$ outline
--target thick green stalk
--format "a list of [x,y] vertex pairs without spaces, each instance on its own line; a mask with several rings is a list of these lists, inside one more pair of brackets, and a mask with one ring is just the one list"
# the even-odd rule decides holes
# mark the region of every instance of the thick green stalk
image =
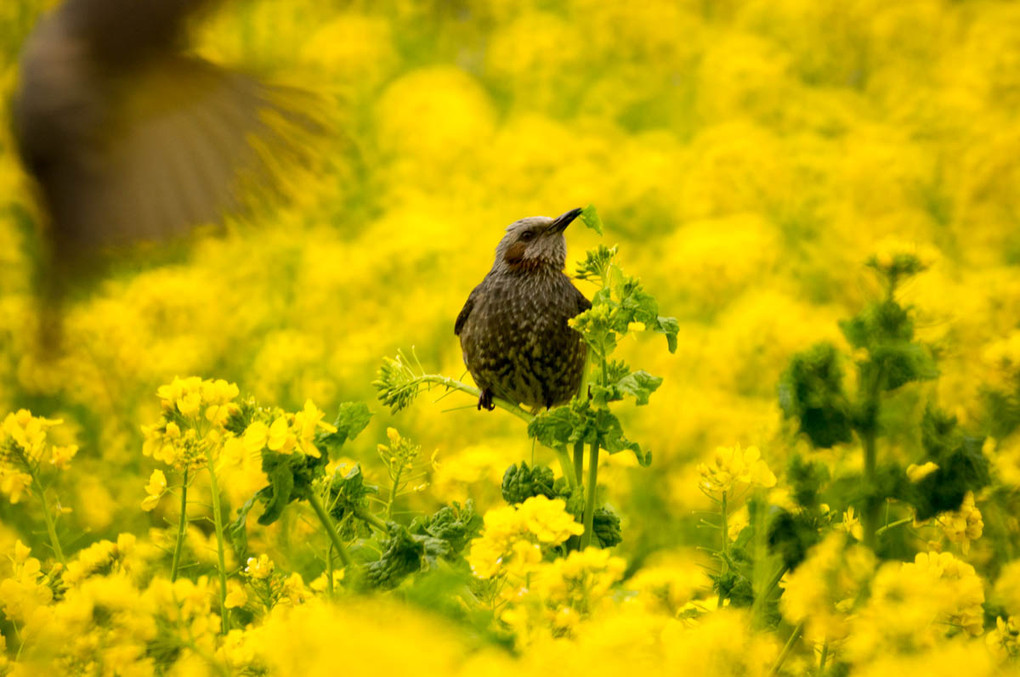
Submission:
[[184,472],[181,493],[180,512],[177,535],[173,556],[171,572],[171,582],[175,581],[178,575],[180,560],[183,548],[188,520],[186,511],[189,474],[187,467]]
[[357,517],[378,530],[384,533],[388,532],[388,527],[387,523],[364,509],[357,508],[354,513]]
[[309,492],[308,497],[309,502],[326,531],[337,553],[340,557],[346,568],[350,569],[354,568],[354,563],[349,554],[346,548],[340,540],[335,527],[332,521],[315,492]]
[[863,403],[864,413],[860,435],[863,447],[864,465],[865,504],[862,517],[865,545],[874,550],[877,544],[878,524],[880,520],[881,504],[877,497],[877,436],[880,402],[880,391],[883,378],[883,370],[873,368],[874,373],[865,393],[865,399]]
[[217,570],[220,586],[221,633],[225,634],[230,630],[229,611],[225,605],[227,593],[227,581],[226,577],[222,511],[211,447],[207,451],[208,467],[210,478],[210,482],[217,548],[218,565]]
[[592,544],[594,514],[597,491],[597,482],[599,447],[597,440],[589,446],[589,464],[587,486],[585,492],[584,531],[581,536],[580,549],[583,550]]

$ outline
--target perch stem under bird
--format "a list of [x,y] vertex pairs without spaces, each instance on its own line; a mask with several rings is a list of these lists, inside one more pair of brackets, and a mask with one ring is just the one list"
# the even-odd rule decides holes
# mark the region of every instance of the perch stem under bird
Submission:
[[481,390],[477,407],[492,410],[495,397],[534,408],[548,408],[568,402],[578,391],[586,367],[587,347],[579,333],[569,326],[569,320],[592,306],[590,301],[581,294],[563,271],[566,260],[565,228],[583,212],[573,208],[558,217],[527,217],[511,224],[497,247],[493,266],[483,280],[470,294],[455,323],[455,332],[460,338],[465,364]]
[[82,275],[102,267],[99,253],[145,240],[158,241],[182,235],[199,225],[217,223],[227,213],[242,213],[281,191],[285,171],[312,161],[312,141],[328,133],[326,109],[316,95],[294,88],[268,84],[258,77],[224,68],[187,53],[186,26],[196,13],[214,3],[206,0],[68,0],[42,18],[22,47],[18,88],[12,105],[14,137],[24,166],[38,184],[40,200],[50,221],[42,227],[39,281],[41,340],[59,343],[61,302]]

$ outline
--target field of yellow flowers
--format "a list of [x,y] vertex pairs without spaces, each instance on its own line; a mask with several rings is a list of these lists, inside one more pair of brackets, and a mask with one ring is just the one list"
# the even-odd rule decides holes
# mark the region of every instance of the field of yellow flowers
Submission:
[[[50,1],[13,0],[0,5],[0,534],[0,675],[454,674],[617,674],[650,671],[698,675],[993,675],[1020,668],[1020,6],[1007,0],[648,0],[454,0],[232,0],[195,28],[200,55],[319,93],[335,107],[338,133],[312,172],[295,177],[288,202],[226,229],[122,256],[109,274],[82,285],[66,306],[66,351],[57,358],[37,350],[36,263],[42,214],[14,151],[7,123],[20,46]],[[568,232],[568,271],[596,306],[575,321],[593,352],[587,395],[553,411],[479,410],[452,326],[468,293],[488,270],[504,227],[518,218],[589,206]]]

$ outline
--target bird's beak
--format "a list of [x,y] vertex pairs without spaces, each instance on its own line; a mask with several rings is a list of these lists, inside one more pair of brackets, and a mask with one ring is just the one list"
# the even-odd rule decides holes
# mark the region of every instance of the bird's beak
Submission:
[[568,225],[581,215],[583,209],[575,208],[561,215],[554,220],[550,226],[549,230],[552,232],[557,233],[563,232]]

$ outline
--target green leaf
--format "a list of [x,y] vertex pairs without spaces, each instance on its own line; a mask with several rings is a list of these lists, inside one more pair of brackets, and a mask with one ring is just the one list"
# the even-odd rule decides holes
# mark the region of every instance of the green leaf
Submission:
[[600,547],[607,548],[617,545],[622,542],[622,538],[621,523],[620,519],[613,510],[606,506],[600,506],[595,511],[593,518],[593,533]]
[[266,472],[270,483],[267,505],[264,512],[258,519],[258,523],[264,526],[269,525],[278,520],[287,504],[294,499],[293,492],[295,483],[292,470],[287,463],[278,463]]
[[426,553],[425,538],[412,536],[405,527],[394,523],[389,523],[389,534],[384,552],[379,560],[368,563],[366,567],[366,578],[373,587],[385,590],[394,589],[408,576],[421,570]]
[[528,467],[527,463],[522,462],[520,466],[514,464],[507,469],[502,479],[501,492],[504,500],[511,505],[521,503],[531,497],[541,495],[551,498],[555,498],[554,481],[554,475],[550,468],[542,466]]
[[355,465],[345,476],[334,475],[330,483],[328,500],[327,504],[331,517],[338,523],[342,522],[349,516],[367,507],[368,496],[378,494],[378,487],[365,483],[363,473],[360,465]]
[[619,389],[624,393],[635,397],[636,403],[639,406],[648,404],[650,395],[659,388],[663,381],[661,377],[654,376],[642,370],[630,374],[620,379],[616,384]]
[[594,205],[590,204],[582,210],[580,218],[587,227],[595,231],[601,236],[603,233],[603,225]]
[[779,384],[779,403],[785,417],[799,419],[800,431],[807,435],[815,447],[826,448],[852,440],[852,421],[850,404],[843,388],[843,375],[837,350],[831,343],[820,343],[808,350],[794,355]]
[[816,526],[808,515],[804,513],[796,514],[781,509],[771,522],[768,529],[768,543],[771,553],[780,555],[785,566],[792,571],[805,559],[809,549],[820,541],[821,537]]
[[967,492],[977,491],[990,483],[990,465],[982,450],[984,438],[967,436],[958,427],[956,418],[930,406],[922,419],[922,444],[927,454],[923,460],[936,463],[940,468],[914,485],[913,495],[907,499],[915,505],[918,519],[926,519],[944,511],[958,510]]
[[337,428],[337,432],[321,435],[317,441],[317,446],[327,450],[331,456],[336,456],[343,445],[348,441],[355,439],[368,425],[372,416],[366,404],[362,402],[344,402],[339,407],[338,413],[333,425]]
[[463,507],[457,502],[442,507],[430,517],[420,517],[413,520],[409,530],[413,535],[429,536],[444,541],[448,544],[449,560],[455,561],[455,556],[460,554],[472,539],[476,537],[482,528],[482,518],[474,510],[473,502],[469,499]]

